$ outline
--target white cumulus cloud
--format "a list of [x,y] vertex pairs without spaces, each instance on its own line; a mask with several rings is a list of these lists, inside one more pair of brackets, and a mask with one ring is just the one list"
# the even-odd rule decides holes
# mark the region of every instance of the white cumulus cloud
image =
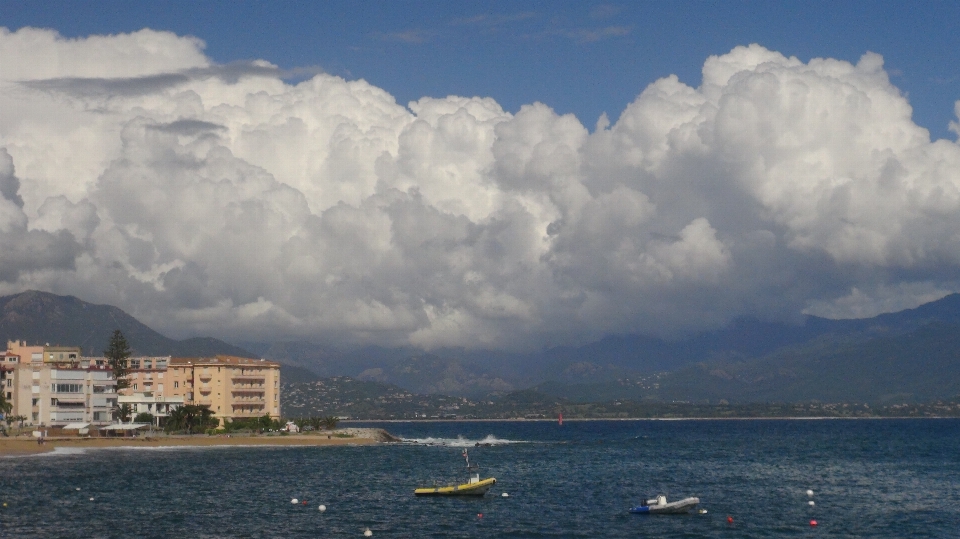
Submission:
[[865,315],[918,303],[960,288],[960,146],[947,140],[931,142],[928,132],[912,123],[910,103],[889,81],[880,56],[867,52],[857,64],[831,59],[797,60],[752,44],[705,60],[702,87],[691,88],[670,75],[647,86],[612,125],[603,118],[592,133],[573,115],[557,115],[547,104],[531,103],[512,115],[489,97],[426,97],[403,106],[384,89],[323,74],[292,85],[268,62],[216,65],[205,56],[201,40],[148,30],[122,35],[66,39],[49,29],[0,30],[0,294],[36,288],[118,306],[173,337],[205,334],[228,338],[300,337],[339,343],[517,348],[583,342],[612,332],[669,335],[717,327],[741,315],[789,321],[805,311],[836,316]]

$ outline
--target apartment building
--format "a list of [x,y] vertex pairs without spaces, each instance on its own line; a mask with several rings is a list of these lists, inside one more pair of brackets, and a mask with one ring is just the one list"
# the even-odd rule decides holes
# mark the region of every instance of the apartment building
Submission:
[[168,368],[168,384],[172,384],[172,394],[182,395],[188,404],[207,405],[218,419],[252,418],[267,415],[275,419],[280,419],[279,364],[270,361],[219,355],[213,358],[172,358]]
[[111,370],[106,366],[80,361],[78,357],[76,362],[38,362],[18,363],[12,373],[8,373],[8,382],[11,388],[12,415],[20,415],[27,418],[26,424],[47,427],[65,426],[70,423],[88,423],[96,425],[105,425],[111,423],[112,411],[117,404],[116,383]]
[[147,413],[154,416],[156,425],[161,425],[166,417],[177,408],[186,404],[183,396],[170,394],[165,387],[165,379],[171,356],[164,357],[134,357],[128,358],[128,374],[126,378],[129,384],[128,388],[121,389],[118,401],[120,406],[126,404],[130,406],[132,418],[142,413]]
[[113,409],[116,405],[116,382],[104,358],[82,358],[80,347],[40,345],[29,345],[24,341],[8,341],[6,350],[0,357],[2,375],[2,391],[12,406],[11,415],[27,417],[25,424],[36,426],[53,427],[80,422],[100,425],[110,423]]
[[2,352],[0,355],[0,391],[8,402],[12,402],[13,398],[13,372],[16,366],[19,362],[19,356],[10,352]]
[[[19,363],[76,363],[81,358],[81,348],[70,346],[52,346],[48,344],[42,345],[29,345],[24,341],[7,341],[7,347],[6,354],[19,357]],[[105,358],[95,358],[102,361]]]
[[129,387],[121,390],[120,402],[140,406],[139,410],[147,410],[152,403],[154,411],[159,407],[171,411],[178,405],[207,405],[219,420],[258,417],[266,415],[276,419],[280,417],[279,364],[270,361],[219,355],[212,358],[187,358],[153,357],[130,358],[128,379]]

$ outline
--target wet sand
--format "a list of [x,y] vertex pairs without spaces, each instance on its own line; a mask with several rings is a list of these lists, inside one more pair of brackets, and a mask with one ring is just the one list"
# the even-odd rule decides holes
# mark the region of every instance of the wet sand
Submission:
[[393,437],[381,429],[367,429],[350,428],[336,430],[328,436],[328,433],[279,435],[234,435],[146,436],[140,436],[128,438],[109,438],[95,437],[91,438],[71,437],[49,438],[41,446],[33,436],[0,437],[0,457],[38,454],[52,452],[57,448],[73,448],[80,449],[129,447],[134,448],[157,447],[200,447],[223,446],[302,446],[363,445],[391,441]]

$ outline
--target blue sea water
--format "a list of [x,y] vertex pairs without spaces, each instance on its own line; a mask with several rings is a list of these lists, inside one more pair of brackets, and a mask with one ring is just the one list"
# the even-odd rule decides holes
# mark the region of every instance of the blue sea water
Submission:
[[[101,449],[39,456],[0,458],[0,537],[284,537],[361,537],[368,527],[375,537],[439,537],[576,538],[603,537],[724,538],[807,537],[860,538],[960,537],[960,420],[916,420],[570,421],[556,422],[444,422],[372,423],[412,442],[403,444],[296,448]],[[415,487],[465,477],[461,449],[465,446],[484,477],[495,476],[498,482],[486,497],[477,499],[414,498]],[[673,499],[697,495],[707,513],[674,516],[628,514],[628,508],[660,492]],[[814,490],[811,507],[806,490]],[[293,505],[292,497],[308,503]]]

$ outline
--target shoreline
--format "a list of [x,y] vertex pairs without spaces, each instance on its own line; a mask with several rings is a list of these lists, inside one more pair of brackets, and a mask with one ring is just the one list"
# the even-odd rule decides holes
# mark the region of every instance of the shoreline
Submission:
[[[563,422],[622,421],[715,421],[788,420],[901,420],[907,419],[926,420],[960,419],[960,417],[952,416],[858,416],[787,416],[781,417],[765,416],[763,417],[673,417],[637,418],[563,418]],[[340,424],[373,423],[456,423],[479,422],[544,422],[557,423],[559,418],[509,418],[499,419],[477,418],[447,419],[433,418],[429,419],[360,419],[340,420]]]
[[251,447],[283,447],[369,445],[393,441],[397,439],[382,429],[368,428],[345,428],[332,432],[329,436],[325,434],[255,435],[214,435],[198,434],[194,435],[144,436],[125,438],[101,438],[59,437],[47,438],[42,445],[37,443],[37,439],[30,436],[21,436],[9,438],[0,437],[0,458],[47,454],[59,449],[76,450],[99,449],[115,449],[228,447],[236,446]]

